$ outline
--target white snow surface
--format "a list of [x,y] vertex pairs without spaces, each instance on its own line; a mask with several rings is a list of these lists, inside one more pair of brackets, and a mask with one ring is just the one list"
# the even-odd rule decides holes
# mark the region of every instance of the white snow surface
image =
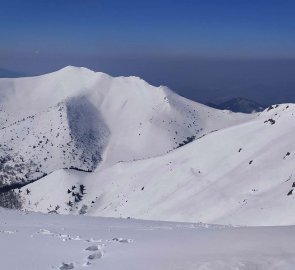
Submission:
[[[145,219],[244,225],[288,225],[295,224],[295,207],[293,190],[295,186],[295,170],[294,165],[295,153],[293,132],[295,128],[295,104],[285,104],[259,114],[254,120],[228,128],[217,131],[192,142],[165,155],[133,162],[121,162],[90,174],[68,170],[59,170],[24,188],[21,192],[25,209],[47,212],[58,204],[60,206],[59,213],[79,213],[82,207],[87,215],[121,217],[129,217]],[[73,199],[72,186],[79,188],[80,185],[85,185],[85,190],[82,201],[76,203]],[[75,202],[70,208],[66,203],[70,201]],[[30,194],[26,195],[25,188],[30,189]],[[276,123],[272,124],[268,119],[272,119]]]
[[237,227],[210,225],[197,223],[179,223],[92,217],[54,215],[4,210],[0,208],[0,269],[11,270],[89,269],[132,270],[232,270],[293,270],[295,262],[295,226],[275,227]]
[[[183,270],[293,270],[295,262],[295,201],[295,169],[294,165],[295,155],[294,133],[295,127],[295,104],[273,105],[262,113],[248,115],[216,110],[181,97],[165,87],[155,87],[136,77],[112,77],[83,68],[68,67],[56,72],[32,78],[0,79],[0,204],[20,207],[23,211],[0,209],[0,270],[76,269]],[[13,184],[14,190],[7,191]],[[26,210],[41,212],[35,213]]]
[[[95,216],[133,218],[139,219],[245,225],[295,225],[295,207],[293,190],[295,186],[294,150],[295,104],[276,105],[259,114],[248,115],[213,109],[179,96],[165,87],[155,87],[136,77],[120,77],[114,78],[102,73],[96,73],[84,68],[68,67],[54,73],[32,78],[0,79],[0,159],[0,185],[5,186],[40,179],[14,192],[21,202],[23,210],[90,215]],[[83,172],[76,169],[93,172]]]

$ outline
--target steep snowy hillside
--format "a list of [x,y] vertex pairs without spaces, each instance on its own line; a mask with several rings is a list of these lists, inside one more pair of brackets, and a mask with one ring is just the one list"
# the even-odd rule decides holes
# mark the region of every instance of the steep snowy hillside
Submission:
[[164,87],[155,87],[136,77],[122,77],[114,78],[102,73],[96,73],[84,68],[67,67],[59,71],[46,75],[30,78],[8,79],[0,79],[0,191],[8,190],[10,186],[16,186],[36,180],[45,175],[59,169],[68,168],[74,168],[85,171],[94,171],[98,166],[101,168],[113,165],[120,161],[130,161],[152,157],[164,154],[212,131],[247,121],[254,117],[241,114],[233,114],[227,111],[219,111],[188,100],[177,95]]
[[0,234],[1,252],[0,269],[7,270],[57,270],[74,269],[145,270],[248,270],[293,270],[295,262],[295,227],[264,227],[252,228],[221,226],[214,226],[205,224],[179,223],[101,218],[74,216],[50,215],[12,211],[0,209]]
[[2,125],[1,132],[1,147],[2,153],[1,158],[0,187],[9,185],[11,182],[19,184],[42,177],[48,173],[61,168],[78,168],[86,171],[94,169],[98,163],[102,159],[101,154],[103,149],[106,144],[109,133],[108,129],[102,120],[98,118],[99,115],[87,100],[81,99],[70,99],[46,110],[33,115],[28,116],[12,123]]
[[34,211],[82,214],[98,216],[126,217],[176,221],[257,225],[282,225],[295,224],[295,196],[295,171],[294,166],[295,152],[293,134],[295,126],[295,104],[284,104],[272,106],[259,114],[246,115],[212,109],[181,97],[164,87],[153,87],[137,77],[122,77],[114,78],[102,73],[96,73],[83,68],[68,67],[57,72],[33,78],[0,79],[0,205]]
[[60,213],[76,213],[101,216],[126,217],[162,220],[220,223],[225,224],[270,225],[280,225],[295,224],[295,191],[295,169],[294,165],[295,155],[294,137],[295,123],[295,104],[283,104],[270,107],[250,121],[214,132],[165,155],[135,162],[121,162],[115,165],[102,169],[90,174],[68,170],[57,171],[32,184],[25,187],[19,191],[24,209],[46,212],[54,211]]

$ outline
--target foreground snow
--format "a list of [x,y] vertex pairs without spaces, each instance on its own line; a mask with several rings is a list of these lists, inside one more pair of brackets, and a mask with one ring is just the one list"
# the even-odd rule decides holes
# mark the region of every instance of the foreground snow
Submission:
[[47,215],[43,214],[13,211],[0,209],[0,269],[18,270],[75,269],[120,269],[163,270],[167,269],[222,270],[281,270],[294,269],[295,257],[295,227],[235,227],[199,224],[162,222],[76,216]]

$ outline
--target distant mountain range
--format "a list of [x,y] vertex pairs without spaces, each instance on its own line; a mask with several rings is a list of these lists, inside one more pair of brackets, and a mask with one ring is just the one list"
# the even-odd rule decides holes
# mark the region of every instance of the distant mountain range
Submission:
[[216,103],[218,104],[211,102],[207,103],[208,106],[218,109],[223,110],[229,110],[233,112],[251,113],[256,112],[260,112],[262,111],[267,107],[263,105],[256,102],[255,101],[244,98],[239,97],[237,98],[233,98],[227,101],[220,103]]
[[25,77],[26,75],[26,74],[19,72],[5,69],[1,68],[0,69],[0,78],[12,78]]

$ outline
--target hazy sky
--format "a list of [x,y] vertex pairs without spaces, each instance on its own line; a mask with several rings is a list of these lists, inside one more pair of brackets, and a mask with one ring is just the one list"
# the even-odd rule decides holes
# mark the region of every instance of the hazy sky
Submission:
[[295,101],[295,1],[290,0],[184,0],[180,1],[166,0],[95,0],[0,0],[0,68],[10,69],[31,74],[39,74],[57,69],[67,65],[83,66],[115,75],[138,75],[154,84],[166,84],[184,96],[203,101],[235,96],[254,98],[263,103]]

